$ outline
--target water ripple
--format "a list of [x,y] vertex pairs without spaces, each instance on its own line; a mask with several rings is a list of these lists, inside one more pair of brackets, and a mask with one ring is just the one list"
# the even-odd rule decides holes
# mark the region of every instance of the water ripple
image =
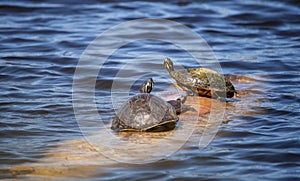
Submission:
[[[24,178],[32,179],[53,177],[98,179],[163,180],[193,179],[212,180],[296,180],[300,178],[300,160],[299,121],[300,117],[299,38],[300,7],[298,1],[218,1],[214,2],[206,1],[191,2],[187,1],[167,1],[163,2],[141,1],[101,1],[93,0],[86,2],[66,1],[46,1],[38,2],[25,0],[21,1],[0,2],[0,49],[0,177],[13,179]],[[98,34],[119,23],[134,19],[135,18],[164,18],[184,24],[207,40],[221,64],[224,73],[234,82],[239,96],[226,103],[226,115],[215,139],[204,149],[199,150],[197,144],[201,131],[196,131],[189,141],[176,153],[160,161],[143,165],[133,165],[114,162],[93,152],[93,148],[79,141],[82,136],[74,115],[72,101],[72,89],[73,77],[80,56],[88,45]],[[165,91],[172,83],[162,65],[163,59],[155,57],[172,57],[179,64],[189,67],[199,66],[188,53],[167,42],[151,40],[141,40],[125,45],[111,55],[101,68],[96,81],[95,90],[98,112],[108,126],[114,114],[111,99],[111,90],[114,79],[122,67],[131,76],[120,78],[119,87],[126,87],[130,81],[134,82],[129,91],[130,96],[135,94],[139,86],[148,75],[156,79],[155,92]],[[96,67],[86,66],[80,79],[88,83]],[[127,39],[137,30],[128,28],[125,35],[115,37],[111,41],[105,42],[105,47],[117,40]],[[169,36],[174,27],[161,28],[162,36]],[[152,36],[153,32],[146,31],[136,36]],[[142,31],[144,27],[137,24],[136,28]],[[145,57],[149,58],[148,62],[140,61]]]

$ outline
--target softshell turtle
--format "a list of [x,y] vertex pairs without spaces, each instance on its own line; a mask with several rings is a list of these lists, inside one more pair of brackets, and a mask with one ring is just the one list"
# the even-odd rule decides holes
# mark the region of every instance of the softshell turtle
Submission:
[[185,100],[186,97],[182,96],[176,100],[172,100],[167,102],[160,98],[156,96],[150,94],[151,91],[154,85],[153,79],[149,77],[142,85],[140,89],[140,93],[130,98],[118,111],[116,116],[112,122],[111,129],[119,131],[168,131],[174,129],[176,124],[179,119],[177,114],[181,112],[181,105]]
[[172,60],[169,58],[165,58],[164,63],[165,68],[167,69],[172,78],[176,80],[177,84],[182,88],[191,92],[198,95],[206,97],[216,97],[214,98],[225,97],[230,98],[234,96],[235,90],[233,85],[228,78],[227,78],[215,71],[207,68],[190,68],[178,70],[174,71],[174,66]]

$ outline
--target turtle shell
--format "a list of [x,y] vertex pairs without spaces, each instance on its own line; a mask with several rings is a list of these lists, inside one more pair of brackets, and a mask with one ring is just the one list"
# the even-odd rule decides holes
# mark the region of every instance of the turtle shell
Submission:
[[217,72],[207,68],[186,68],[188,69],[184,69],[170,72],[170,74],[176,81],[178,85],[182,87],[192,91],[192,92],[201,96],[210,97],[226,97],[230,98],[234,96],[235,90],[235,89],[233,85],[230,81],[230,80],[226,78],[222,75]]
[[179,119],[173,106],[156,96],[152,95],[148,93],[141,93],[143,94],[138,94],[132,97],[119,109],[115,118],[112,123],[111,129],[121,131],[167,131],[175,128],[175,126],[178,120]]

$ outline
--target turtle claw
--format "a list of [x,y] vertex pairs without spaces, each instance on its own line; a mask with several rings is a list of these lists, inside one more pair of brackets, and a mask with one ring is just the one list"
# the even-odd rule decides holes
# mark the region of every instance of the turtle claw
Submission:
[[196,109],[191,106],[187,105],[185,105],[183,104],[181,108],[181,113],[183,113],[189,111],[196,112]]
[[194,96],[194,92],[190,90],[187,90],[187,95],[192,96]]

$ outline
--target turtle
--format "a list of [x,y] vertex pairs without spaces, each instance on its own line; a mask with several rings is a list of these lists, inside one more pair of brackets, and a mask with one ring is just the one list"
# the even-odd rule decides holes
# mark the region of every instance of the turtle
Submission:
[[112,122],[111,127],[112,130],[121,131],[145,131],[150,132],[168,131],[172,130],[176,127],[176,123],[178,122],[179,118],[177,114],[181,113],[181,106],[187,97],[182,95],[181,97],[175,100],[165,101],[159,97],[154,95],[150,94],[154,85],[154,82],[152,78],[148,78],[140,87],[140,93],[132,97],[121,106]]
[[190,92],[191,95],[198,94],[196,95],[212,98],[232,98],[236,92],[234,86],[229,79],[215,71],[207,68],[189,68],[178,70],[174,70],[174,66],[172,60],[167,57],[164,61],[164,66],[168,71],[170,75],[177,83],[179,87]]

